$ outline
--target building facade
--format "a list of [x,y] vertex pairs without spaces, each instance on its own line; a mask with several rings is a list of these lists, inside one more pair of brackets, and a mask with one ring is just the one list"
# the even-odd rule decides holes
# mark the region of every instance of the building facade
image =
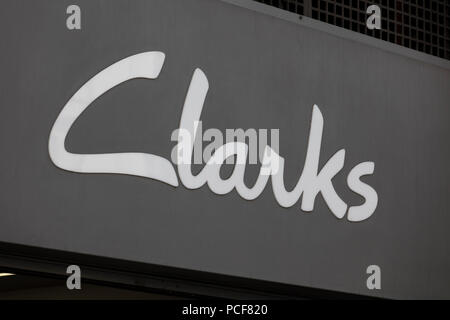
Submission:
[[[79,0],[75,8],[69,1],[6,1],[0,20],[5,46],[0,53],[1,85],[0,150],[0,266],[4,272],[45,274],[66,279],[68,266],[79,266],[83,281],[143,289],[165,296],[186,296],[239,298],[284,297],[322,298],[329,297],[365,297],[398,299],[450,298],[448,245],[450,160],[449,139],[450,62],[438,56],[448,54],[448,38],[437,31],[438,43],[414,41],[430,48],[421,52],[408,48],[405,23],[400,29],[382,29],[378,37],[364,34],[361,7],[356,10],[344,1],[341,18],[333,1],[312,1],[307,9],[296,2],[278,1],[285,11],[250,0],[141,0],[132,2]],[[399,7],[380,2],[388,18],[383,25],[396,24]],[[440,16],[448,4],[433,0],[428,14]],[[237,135],[227,141],[229,130]],[[255,146],[256,163],[250,159]]]

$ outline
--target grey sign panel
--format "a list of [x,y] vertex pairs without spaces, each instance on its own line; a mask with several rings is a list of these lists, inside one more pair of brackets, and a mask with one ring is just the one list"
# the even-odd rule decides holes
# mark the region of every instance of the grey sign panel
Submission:
[[[2,46],[0,53],[0,152],[0,241],[285,283],[390,298],[450,298],[450,184],[450,125],[450,68],[416,58],[407,49],[394,52],[377,40],[358,41],[337,35],[334,27],[328,32],[217,0],[76,1],[81,10],[81,30],[68,30],[66,25],[68,1],[8,1],[2,4],[0,19]],[[209,80],[209,89],[202,113],[203,129],[214,128],[276,128],[280,130],[280,153],[285,159],[285,185],[290,190],[298,182],[305,160],[313,105],[318,104],[324,119],[320,169],[339,149],[346,149],[345,166],[333,180],[336,191],[349,206],[361,205],[365,200],[349,189],[346,179],[350,171],[360,162],[374,161],[374,174],[361,178],[378,193],[378,207],[369,219],[356,223],[334,217],[320,194],[316,199],[313,212],[301,211],[301,200],[291,208],[283,208],[276,202],[270,183],[258,199],[246,201],[234,191],[225,195],[215,195],[207,186],[191,191],[181,184],[176,188],[155,180],[126,175],[74,173],[56,168],[48,155],[48,141],[51,128],[62,108],[81,86],[100,71],[123,58],[146,51],[163,51],[167,57],[157,80],[134,79],[117,86],[94,101],[72,126],[66,141],[66,148],[74,153],[139,152],[151,153],[169,159],[175,144],[170,135],[179,126],[182,109],[194,69],[201,68]],[[381,268],[381,290],[368,290],[366,268],[375,264]],[[260,165],[248,165],[245,180],[249,186],[256,180]]]

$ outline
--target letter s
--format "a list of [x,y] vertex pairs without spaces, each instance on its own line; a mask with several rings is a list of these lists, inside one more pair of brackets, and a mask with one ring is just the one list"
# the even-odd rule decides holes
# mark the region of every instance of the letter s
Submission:
[[375,190],[370,186],[361,181],[360,178],[361,176],[373,174],[375,166],[373,162],[365,162],[359,164],[352,169],[348,176],[347,181],[349,188],[354,192],[359,194],[365,198],[365,202],[363,205],[350,207],[347,217],[349,221],[355,222],[359,222],[364,220],[370,217],[374,212],[377,206],[378,202],[378,196]]
[[112,88],[128,80],[136,78],[156,79],[161,71],[165,57],[163,52],[144,52],[130,56],[115,63],[101,71],[83,85],[71,98],[64,107],[57,118],[51,130],[48,145],[50,158],[57,167],[70,171],[84,173],[110,173],[135,175],[155,179],[177,187],[178,181],[173,165],[166,159],[156,155],[144,153],[116,153],[94,154],[76,154],[68,152],[65,147],[65,139],[72,125],[81,114],[93,101]]

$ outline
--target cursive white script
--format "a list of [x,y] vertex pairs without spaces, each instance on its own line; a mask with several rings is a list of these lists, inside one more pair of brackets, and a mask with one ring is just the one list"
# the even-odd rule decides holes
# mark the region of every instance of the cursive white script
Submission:
[[[332,180],[343,168],[345,159],[345,149],[338,150],[319,171],[319,164],[324,120],[318,105],[313,105],[311,125],[304,166],[297,185],[290,191],[286,190],[284,183],[284,159],[268,146],[266,147],[259,175],[254,185],[250,188],[244,183],[245,165],[248,152],[248,144],[241,142],[230,142],[217,149],[199,174],[193,175],[191,169],[191,160],[196,132],[196,125],[199,121],[209,86],[208,80],[203,71],[197,68],[194,72],[183,107],[180,123],[178,141],[178,159],[177,163],[179,179],[187,189],[197,189],[206,184],[215,194],[226,194],[235,189],[241,197],[247,200],[256,199],[263,191],[271,177],[272,187],[276,201],[283,207],[293,207],[302,196],[301,209],[307,212],[313,211],[316,197],[320,193],[333,214],[341,220],[348,211],[347,220],[356,222],[368,219],[374,212],[378,203],[378,193],[370,186],[360,180],[361,176],[374,174],[374,162],[364,162],[357,165],[350,171],[347,180],[349,188],[366,199],[362,205],[350,207],[341,199],[334,188]],[[157,79],[163,66],[165,57],[163,52],[144,52],[123,59],[106,68],[85,83],[68,101],[58,116],[52,128],[49,139],[49,155],[54,164],[61,169],[82,173],[109,173],[135,175],[154,179],[177,187],[179,183],[174,167],[167,159],[153,154],[138,153],[75,154],[67,151],[65,147],[65,139],[74,122],[93,101],[112,88],[128,80],[136,78]],[[233,156],[237,158],[233,172],[227,179],[221,179],[220,170],[226,159]]]

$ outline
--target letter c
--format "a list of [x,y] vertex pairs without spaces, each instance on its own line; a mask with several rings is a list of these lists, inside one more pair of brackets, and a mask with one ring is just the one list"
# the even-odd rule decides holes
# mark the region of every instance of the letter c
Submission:
[[178,186],[178,180],[172,164],[166,159],[156,155],[144,153],[116,153],[94,154],[76,154],[68,152],[65,147],[65,139],[72,125],[81,114],[93,101],[112,88],[128,80],[136,78],[157,79],[164,63],[165,55],[161,52],[145,52],[130,56],[115,63],[101,71],[83,85],[71,98],[66,104],[58,116],[51,130],[49,140],[49,154],[52,161],[59,168],[70,171],[82,173],[108,173],[133,175],[155,179],[176,187]]

